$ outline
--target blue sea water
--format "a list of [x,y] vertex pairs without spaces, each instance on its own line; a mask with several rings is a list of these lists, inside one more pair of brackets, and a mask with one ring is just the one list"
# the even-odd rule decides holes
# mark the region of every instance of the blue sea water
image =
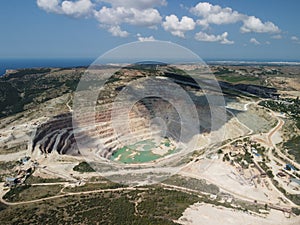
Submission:
[[6,70],[9,69],[18,69],[31,68],[52,67],[60,67],[58,68],[70,67],[89,66],[95,59],[88,58],[82,59],[77,58],[69,59],[62,58],[50,59],[21,59],[11,58],[9,59],[0,59],[0,76],[4,75]]

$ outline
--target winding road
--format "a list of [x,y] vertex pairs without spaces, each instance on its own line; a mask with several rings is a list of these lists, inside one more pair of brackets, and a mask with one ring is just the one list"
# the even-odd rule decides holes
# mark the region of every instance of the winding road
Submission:
[[[76,192],[60,194],[58,195],[44,198],[27,201],[15,202],[8,202],[3,199],[3,197],[8,190],[4,190],[3,185],[4,184],[0,184],[2,186],[0,189],[0,201],[7,205],[18,205],[36,203],[41,202],[47,200],[55,199],[67,196],[95,193],[112,192],[122,191],[129,190],[143,190],[141,191],[149,190],[149,188],[132,187],[128,187],[111,189],[111,188],[107,189],[103,189],[88,191]],[[299,164],[288,159],[276,146],[273,142],[272,138],[275,133],[281,129],[285,122],[280,118],[274,112],[270,110],[271,115],[276,118],[278,122],[275,127],[270,130],[267,134],[267,140],[265,141],[269,146],[274,148],[280,157],[281,157],[297,167],[300,168]],[[236,193],[231,190],[220,187],[222,191],[223,190],[231,194],[239,199],[252,203],[255,201],[259,204],[263,205],[264,204],[272,204],[269,202],[261,201],[257,201],[257,200],[248,196],[241,195]],[[164,189],[172,189],[180,191],[189,192],[194,192],[196,191],[186,188],[173,185],[161,184]],[[282,210],[285,207],[299,207],[292,202],[283,195],[272,183],[268,177],[270,185],[272,185],[274,189],[278,191],[282,197],[282,198],[286,200],[289,204],[281,206]],[[221,148],[229,145],[237,140],[254,135],[252,131],[249,129],[250,131],[248,135],[241,137],[235,139],[221,146]],[[45,183],[33,184],[37,186],[55,185],[61,184],[66,186],[70,183],[67,182],[59,182],[57,183]],[[261,100],[260,101],[248,103],[244,105],[244,109],[248,111],[248,106],[251,104],[258,104]],[[198,159],[204,156],[203,155],[196,158],[185,166],[185,167],[189,166],[194,163]],[[182,171],[180,174],[184,176],[191,177],[191,175]],[[72,98],[66,103],[70,111],[72,110],[68,103],[72,100]],[[198,179],[204,179],[200,176],[194,177]],[[198,191],[197,193],[206,194],[208,193],[203,193]]]

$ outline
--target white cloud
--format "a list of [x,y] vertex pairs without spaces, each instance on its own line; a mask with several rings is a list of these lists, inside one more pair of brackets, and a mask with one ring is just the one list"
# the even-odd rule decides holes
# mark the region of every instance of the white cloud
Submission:
[[190,12],[198,16],[203,18],[197,21],[198,24],[204,27],[208,27],[210,23],[211,24],[219,24],[217,25],[235,23],[243,19],[244,17],[245,16],[241,14],[236,11],[234,11],[230,8],[229,7],[223,8],[217,5],[213,5],[207,2],[201,2],[196,5],[197,6],[190,8]]
[[222,44],[233,44],[234,42],[227,39],[228,35],[227,31],[220,35],[216,35],[210,34],[212,35],[203,32],[199,32],[195,34],[195,39],[199,41],[212,42],[220,42]]
[[48,12],[55,13],[60,13],[62,12],[60,6],[59,7],[60,0],[37,0],[37,3],[38,7]]
[[118,7],[116,8],[108,8],[104,6],[98,11],[94,12],[95,16],[99,22],[103,24],[118,25],[124,23],[141,26],[151,27],[155,26],[160,23],[162,19],[159,13],[156,9],[148,9],[140,10],[133,8]]
[[278,34],[279,35],[274,35],[270,37],[273,39],[282,39],[283,38],[282,35]]
[[71,1],[51,0],[37,0],[37,5],[42,9],[48,12],[60,14],[65,14],[65,15],[77,17],[84,16],[91,14],[94,4],[89,0],[83,0]]
[[291,39],[294,43],[300,44],[300,39],[296,36],[292,36]]
[[163,6],[167,5],[167,4],[166,0],[103,0],[103,2],[105,2],[110,3],[113,7],[113,8],[121,6],[122,7],[128,8],[143,9],[147,9],[152,8],[156,6]]
[[142,37],[141,34],[138,33],[137,36],[138,40],[142,42],[147,41],[155,41],[156,39],[152,36],[146,37]]
[[[167,4],[166,0],[138,0],[140,1],[132,0],[63,0],[37,0],[37,5],[42,9],[48,12],[60,14],[64,14],[69,16],[78,17],[86,16],[90,15],[97,19],[100,24],[100,27],[107,29],[114,36],[126,37],[130,33],[121,29],[121,24],[127,24],[137,26],[141,26],[151,28],[157,28],[157,25],[161,24],[162,18],[158,10],[153,7],[157,6],[161,6]],[[107,6],[103,6],[103,3],[109,3],[111,7]],[[101,6],[102,4],[102,8],[96,10],[97,6]]]
[[107,29],[113,36],[120,37],[126,37],[130,34],[126,31],[121,30],[120,26],[116,25],[117,26],[111,26],[107,28],[109,29]]
[[240,30],[241,30],[242,33],[252,32],[261,33],[275,33],[280,32],[280,29],[275,25],[271,22],[268,21],[268,22],[263,23],[260,19],[253,16],[251,16],[244,20],[244,23]]
[[74,2],[70,1],[66,1],[62,2],[62,9],[65,14],[73,16],[78,17],[82,16],[87,15],[92,11],[93,5],[90,0],[81,0]]
[[[121,6],[114,8],[109,8],[104,6],[98,11],[94,11],[94,15],[101,25],[107,26],[114,30],[121,30],[120,27],[121,24],[128,24],[137,26],[141,26],[150,28],[154,28],[161,23],[162,19],[159,12],[155,8],[144,9],[128,8]],[[123,34],[118,36],[124,37],[129,35],[125,34],[123,30],[122,32],[116,32]],[[110,32],[115,36],[115,32]]]
[[184,15],[180,21],[177,16],[173,14],[169,16],[166,16],[165,20],[162,24],[163,28],[167,31],[171,32],[172,35],[184,38],[185,34],[185,32],[190,31],[195,29],[196,24],[192,18],[185,16]]
[[208,28],[210,24],[215,24],[219,25],[226,24],[233,24],[238,22],[242,22],[243,24],[240,30],[243,33],[251,32],[262,33],[273,33],[280,32],[280,29],[276,25],[271,22],[263,22],[258,18],[237,12],[228,7],[224,8],[218,5],[213,5],[207,2],[199,2],[196,6],[191,8],[190,12],[201,18],[197,20],[197,24],[204,28]]
[[[163,6],[167,5],[167,0],[37,0],[37,6],[48,12],[53,13],[62,14],[74,17],[81,17],[92,16],[99,22],[101,27],[106,29],[115,36],[119,36],[124,37],[129,35],[129,33],[121,29],[122,25],[126,24],[134,26],[140,26],[150,28],[156,28],[161,24],[163,29],[171,33],[172,35],[184,38],[186,32],[194,30],[197,24],[204,28],[208,28],[212,24],[220,25],[225,24],[232,24],[240,22],[242,23],[240,30],[243,33],[253,32],[260,33],[279,33],[280,29],[273,23],[268,21],[264,22],[254,16],[250,16],[238,12],[228,7],[224,8],[218,5],[213,5],[207,2],[201,2],[190,9],[190,12],[199,17],[196,21],[192,18],[184,16],[180,19],[175,15],[173,14],[166,16],[163,22],[159,11],[155,7]],[[279,39],[280,35],[276,35],[272,38]],[[218,34],[216,37],[223,36]],[[223,43],[226,43],[225,38]]]
[[260,42],[255,39],[256,38],[251,38],[249,42],[255,44],[256,45],[260,45]]
[[179,7],[184,10],[187,10],[188,12],[189,8],[190,7],[188,7],[183,4],[179,4]]
[[266,44],[269,45],[272,43],[268,41],[267,42],[266,40]]

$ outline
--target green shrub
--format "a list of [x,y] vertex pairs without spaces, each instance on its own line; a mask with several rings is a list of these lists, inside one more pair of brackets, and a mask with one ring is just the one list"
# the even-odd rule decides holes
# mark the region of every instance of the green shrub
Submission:
[[81,172],[81,173],[88,172],[95,172],[95,170],[86,162],[81,162],[73,168],[74,171]]

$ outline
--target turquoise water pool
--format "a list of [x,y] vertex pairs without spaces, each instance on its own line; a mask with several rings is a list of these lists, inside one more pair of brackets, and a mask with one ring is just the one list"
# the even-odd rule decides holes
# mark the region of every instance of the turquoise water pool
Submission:
[[[164,139],[158,144],[157,145],[153,139],[148,139],[146,140],[140,141],[132,145],[125,146],[119,149],[115,152],[113,154],[111,158],[110,157],[111,160],[121,162],[127,164],[140,163],[144,163],[153,161],[170,154],[174,152],[176,148],[171,144],[170,140],[166,139]],[[168,148],[166,153],[163,155],[161,155],[153,153],[154,152],[152,151],[162,145],[163,145]]]

